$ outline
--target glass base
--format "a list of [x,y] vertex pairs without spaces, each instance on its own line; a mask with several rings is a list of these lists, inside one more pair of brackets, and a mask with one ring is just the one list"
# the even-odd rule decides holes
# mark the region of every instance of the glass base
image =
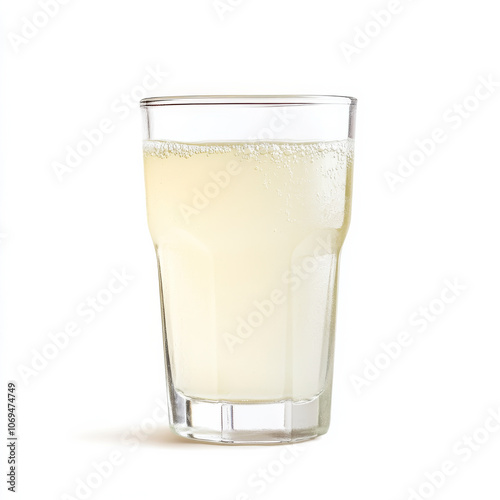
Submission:
[[330,409],[330,397],[323,393],[313,399],[305,401],[284,400],[273,402],[238,402],[205,400],[187,397],[174,389],[170,399],[171,427],[180,436],[192,439],[225,444],[253,444],[292,443],[311,439],[326,433],[329,425]]

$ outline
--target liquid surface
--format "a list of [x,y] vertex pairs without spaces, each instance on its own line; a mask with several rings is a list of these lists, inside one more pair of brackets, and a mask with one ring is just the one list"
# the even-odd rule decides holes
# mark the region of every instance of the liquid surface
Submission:
[[144,157],[149,227],[158,255],[164,299],[170,367],[175,387],[187,396],[218,400],[265,401],[285,399],[306,400],[318,395],[328,382],[328,358],[333,345],[335,286],[338,255],[349,224],[353,146],[351,141],[312,143],[266,143],[186,144],[147,140],[144,145]]

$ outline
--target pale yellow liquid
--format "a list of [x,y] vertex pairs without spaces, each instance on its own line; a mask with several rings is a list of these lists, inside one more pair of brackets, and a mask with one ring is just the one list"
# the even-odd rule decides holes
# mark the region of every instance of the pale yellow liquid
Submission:
[[169,362],[175,388],[190,397],[234,401],[308,400],[321,393],[328,381],[335,320],[335,289],[338,255],[349,224],[351,187],[352,143],[348,141],[309,143],[186,144],[149,141],[144,146],[145,172],[149,228],[158,254],[164,300]]

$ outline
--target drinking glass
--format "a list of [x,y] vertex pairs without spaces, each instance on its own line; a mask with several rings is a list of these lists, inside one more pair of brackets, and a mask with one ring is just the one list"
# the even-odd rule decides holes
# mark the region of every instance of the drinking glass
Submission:
[[144,160],[148,222],[158,262],[166,373],[171,427],[180,436],[219,443],[288,443],[309,439],[327,432],[330,420],[332,377],[339,255],[350,222],[354,127],[356,98],[341,96],[282,96],[194,96],[145,98],[141,102],[144,119]]

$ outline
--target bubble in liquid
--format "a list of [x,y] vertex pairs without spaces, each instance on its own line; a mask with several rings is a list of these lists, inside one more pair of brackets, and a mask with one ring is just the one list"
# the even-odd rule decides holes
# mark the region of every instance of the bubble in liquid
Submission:
[[206,156],[217,155],[228,153],[241,156],[247,159],[252,159],[258,162],[260,157],[268,155],[279,165],[284,163],[289,164],[304,159],[312,161],[327,157],[337,160],[342,157],[352,161],[353,153],[353,140],[347,139],[340,141],[321,142],[313,143],[259,142],[237,143],[192,144],[164,141],[145,141],[143,147],[144,155],[163,159],[174,156],[182,158],[189,158],[198,154]]

